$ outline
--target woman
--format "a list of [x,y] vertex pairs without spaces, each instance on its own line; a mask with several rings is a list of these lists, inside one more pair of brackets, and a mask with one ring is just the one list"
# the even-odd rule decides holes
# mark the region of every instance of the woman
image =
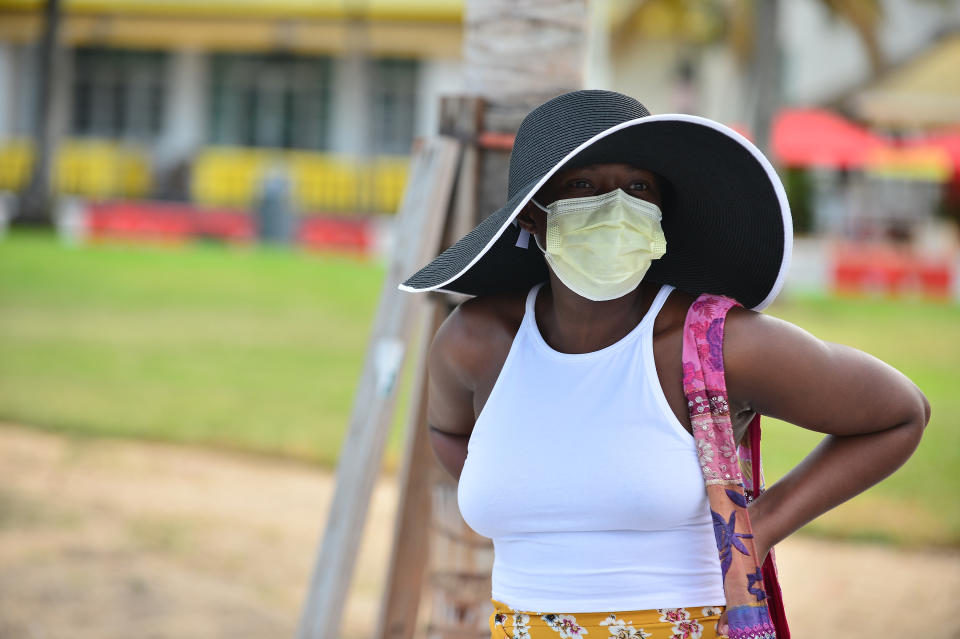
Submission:
[[[446,319],[431,346],[428,414],[431,440],[442,466],[460,480],[459,501],[466,522],[494,542],[492,635],[517,636],[716,637],[729,629],[719,615],[731,601],[730,557],[716,554],[724,524],[728,554],[750,556],[743,588],[758,600],[730,629],[730,636],[773,637],[758,569],[772,547],[801,526],[879,481],[905,462],[917,445],[930,414],[926,398],[906,377],[873,357],[844,346],[822,342],[793,325],[759,313],[779,292],[788,266],[792,233],[783,187],[763,155],[741,136],[712,121],[685,115],[652,116],[634,99],[607,91],[580,91],[556,97],[528,114],[518,133],[511,159],[509,202],[404,284],[405,291],[444,290],[476,295]],[[691,434],[693,395],[685,394],[684,326],[700,293],[722,294],[739,302],[719,325],[726,390],[713,399],[739,442],[756,416],[765,414],[828,435],[804,461],[748,505],[749,523],[715,515],[700,472],[718,451],[702,450]]]

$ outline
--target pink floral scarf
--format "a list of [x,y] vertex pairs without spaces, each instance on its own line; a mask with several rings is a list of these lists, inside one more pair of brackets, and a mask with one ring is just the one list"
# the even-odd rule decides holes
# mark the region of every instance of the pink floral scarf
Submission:
[[758,562],[747,507],[750,501],[764,489],[759,455],[760,429],[759,414],[750,424],[748,434],[738,448],[733,434],[725,384],[722,347],[725,315],[737,302],[726,297],[703,294],[690,306],[685,322],[683,344],[683,384],[699,459],[703,473],[718,548],[726,602],[727,635],[732,639],[789,639],[789,631],[783,611],[772,548],[763,566]]

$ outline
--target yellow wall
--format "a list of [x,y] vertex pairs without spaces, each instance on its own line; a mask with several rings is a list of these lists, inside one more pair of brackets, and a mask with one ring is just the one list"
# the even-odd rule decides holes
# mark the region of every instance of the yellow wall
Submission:
[[[293,205],[302,212],[365,212],[394,213],[399,206],[407,176],[408,160],[407,156],[380,156],[364,162],[350,156],[310,152],[219,147],[210,147],[201,151],[192,162],[191,195],[197,204],[248,209],[255,207],[261,183],[271,170],[285,171],[291,180]],[[148,197],[151,191],[151,169],[148,156],[144,150],[107,141],[69,140],[62,145],[55,164],[54,187],[56,191],[95,199]],[[0,146],[0,190],[18,191],[25,186],[33,159],[33,149],[28,141],[14,141]]]
[[[142,149],[122,146],[108,141],[88,141],[68,140],[62,144],[54,165],[53,184],[55,190],[62,193],[76,194],[95,199],[110,197],[141,197],[148,194],[150,186],[150,171],[148,157]],[[0,146],[0,190],[18,191],[26,185],[33,160],[33,149],[28,141],[13,141]]]
[[246,207],[254,207],[262,180],[273,170],[285,171],[290,177],[294,204],[301,211],[334,211],[347,213],[356,211],[395,212],[399,205],[407,175],[408,158],[404,156],[381,156],[364,163],[350,156],[296,151],[211,147],[202,151],[194,160],[192,178],[192,198],[199,204]]

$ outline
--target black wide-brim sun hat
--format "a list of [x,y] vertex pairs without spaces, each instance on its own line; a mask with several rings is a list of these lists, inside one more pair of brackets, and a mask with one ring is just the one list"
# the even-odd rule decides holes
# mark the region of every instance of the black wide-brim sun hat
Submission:
[[611,91],[587,90],[563,94],[544,103],[527,115],[517,132],[511,157],[507,204],[399,286],[408,292],[443,291],[476,296],[526,290],[547,278],[546,262],[535,242],[517,242],[521,229],[512,221],[537,192],[559,169],[603,163],[626,163],[656,173],[668,183],[664,199],[662,225],[667,244],[666,255],[653,262],[643,280],[672,285],[690,294],[713,293],[732,297],[745,307],[759,310],[770,304],[781,289],[789,266],[792,243],[792,223],[787,198],[778,175],[759,149],[737,132],[715,121],[686,114],[652,115],[638,100]]

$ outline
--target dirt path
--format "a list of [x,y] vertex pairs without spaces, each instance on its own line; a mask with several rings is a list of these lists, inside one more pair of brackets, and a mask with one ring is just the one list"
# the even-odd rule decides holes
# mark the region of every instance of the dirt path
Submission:
[[[218,638],[291,637],[332,492],[332,475],[316,469],[230,454],[143,443],[78,440],[0,424],[0,639]],[[844,637],[907,636],[940,639],[960,639],[960,621],[955,613],[960,589],[960,552],[902,552],[883,547],[841,544],[800,538],[785,543],[778,550],[794,637]],[[396,496],[395,483],[387,477],[379,483],[366,530],[355,583],[350,594],[344,637],[360,637],[371,634],[387,555]]]

